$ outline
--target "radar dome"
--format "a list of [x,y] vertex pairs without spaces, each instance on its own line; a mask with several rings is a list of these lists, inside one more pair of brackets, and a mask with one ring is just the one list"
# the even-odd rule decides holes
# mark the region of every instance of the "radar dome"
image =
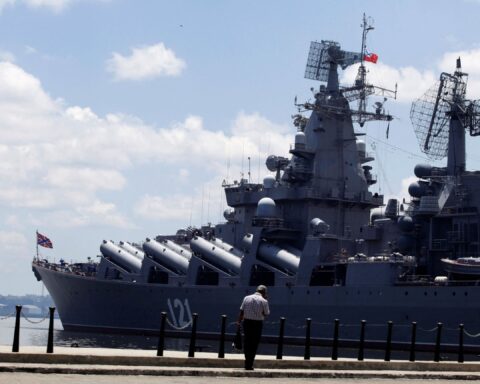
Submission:
[[275,177],[272,176],[272,175],[268,175],[264,177],[263,182],[263,187],[266,189],[270,189],[274,187],[275,183]]
[[259,217],[267,218],[276,217],[276,206],[275,202],[271,198],[265,197],[261,199],[260,199],[257,205],[256,216]]
[[277,170],[277,156],[273,155],[269,155],[266,160],[266,166],[269,171],[273,172]]
[[322,234],[326,233],[329,229],[330,226],[322,220],[318,218],[313,218],[310,222],[310,227],[313,233],[316,234]]
[[228,221],[230,221],[234,219],[234,210],[232,208],[228,208],[224,210],[223,214],[224,218]]
[[432,166],[429,164],[417,164],[414,169],[414,173],[416,177],[421,178],[425,178],[431,176],[432,172]]
[[306,143],[306,138],[304,132],[297,132],[295,136],[295,144],[301,144],[305,145]]
[[412,182],[408,188],[408,190],[409,194],[413,197],[419,198],[423,196],[425,194],[425,190],[423,186],[418,182]]
[[398,224],[400,228],[403,232],[411,232],[414,228],[413,219],[409,216],[400,216],[397,221]]

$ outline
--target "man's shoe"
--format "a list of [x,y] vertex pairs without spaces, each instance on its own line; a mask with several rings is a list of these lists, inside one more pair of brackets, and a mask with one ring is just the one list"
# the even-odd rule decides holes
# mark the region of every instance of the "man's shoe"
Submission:
[[253,371],[255,369],[252,367],[245,367],[245,370],[249,370]]

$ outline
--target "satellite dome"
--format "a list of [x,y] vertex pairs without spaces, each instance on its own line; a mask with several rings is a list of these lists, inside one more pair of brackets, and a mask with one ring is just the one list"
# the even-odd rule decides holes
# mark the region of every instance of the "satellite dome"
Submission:
[[432,166],[429,164],[417,164],[414,169],[414,173],[416,177],[421,178],[423,178],[431,176],[432,172]]
[[256,216],[265,218],[276,217],[276,205],[273,199],[272,199],[268,197],[261,198],[257,205]]

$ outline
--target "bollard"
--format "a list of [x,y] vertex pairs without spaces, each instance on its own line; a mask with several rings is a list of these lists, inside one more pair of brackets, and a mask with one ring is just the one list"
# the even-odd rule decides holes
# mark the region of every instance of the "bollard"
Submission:
[[390,361],[391,353],[391,343],[392,337],[393,323],[392,321],[388,321],[387,341],[386,342],[385,356],[384,361]]
[[360,337],[359,344],[358,359],[359,361],[363,361],[364,359],[364,347],[365,335],[365,331],[366,321],[362,319],[361,324]]
[[16,308],[16,318],[15,323],[14,336],[12,348],[12,352],[19,352],[19,347],[20,327],[20,318],[22,307],[21,305],[17,305]]
[[415,360],[416,334],[416,328],[417,324],[416,322],[412,322],[412,330],[411,339],[410,354],[409,361],[414,362]]
[[55,307],[49,307],[49,313],[50,317],[49,322],[48,339],[47,344],[47,353],[53,353],[54,348],[53,345],[53,337],[54,321],[54,317]]
[[281,317],[280,320],[280,328],[278,340],[277,351],[276,359],[282,359],[283,355],[283,349],[284,333],[285,321],[285,317]]
[[333,360],[337,360],[338,358],[338,348],[339,328],[339,319],[335,319],[334,322],[334,333],[332,345],[332,355],[331,359]]
[[439,362],[440,360],[440,352],[441,336],[442,328],[443,324],[439,322],[438,324],[437,322],[437,330],[436,339],[434,356],[434,360],[435,362]]
[[310,360],[311,354],[310,348],[311,344],[310,336],[311,334],[311,318],[307,318],[306,321],[306,328],[305,345],[304,360]]
[[196,343],[196,334],[197,322],[198,314],[196,313],[193,314],[192,324],[192,328],[191,333],[189,350],[188,357],[194,357],[195,353]]
[[464,337],[464,324],[460,324],[459,327],[459,341],[458,358],[458,362],[463,364],[464,360],[463,341]]
[[218,358],[224,358],[225,356],[225,347],[224,345],[225,341],[225,337],[226,321],[227,317],[226,315],[222,315],[221,318],[221,327],[220,342],[219,347]]
[[166,316],[166,312],[161,312],[161,321],[160,326],[159,339],[157,349],[157,356],[163,356],[164,348],[165,330]]

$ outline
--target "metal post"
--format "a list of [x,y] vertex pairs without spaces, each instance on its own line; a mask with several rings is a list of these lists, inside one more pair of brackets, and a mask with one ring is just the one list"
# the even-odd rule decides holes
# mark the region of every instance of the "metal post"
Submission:
[[464,360],[463,340],[464,338],[464,324],[460,324],[459,327],[459,341],[458,358],[458,362],[463,364]]
[[163,356],[164,349],[165,331],[166,316],[166,312],[161,312],[161,322],[160,326],[159,339],[157,349],[157,356]]
[[226,321],[227,317],[226,315],[222,315],[221,318],[221,325],[220,342],[219,347],[218,358],[224,358],[225,356],[225,339]]
[[363,361],[364,359],[364,347],[365,335],[365,331],[366,321],[362,319],[361,324],[360,337],[359,344],[358,359],[359,361]]
[[435,362],[439,362],[440,360],[440,352],[441,336],[442,328],[443,324],[439,322],[438,324],[437,322],[437,330],[436,339],[434,356],[434,360]]
[[332,360],[337,360],[338,358],[338,348],[339,328],[339,319],[335,319],[334,322],[334,332],[332,346]]
[[285,321],[285,317],[281,317],[280,320],[280,327],[278,340],[277,351],[276,359],[282,359],[283,355],[283,345]]
[[391,353],[391,343],[392,337],[393,323],[392,321],[388,321],[388,325],[387,338],[386,345],[385,356],[384,361],[390,361]]
[[47,353],[53,353],[54,347],[53,348],[53,343],[54,317],[55,307],[49,307],[49,313],[50,317],[49,322],[48,339],[47,344]]
[[188,357],[194,357],[195,353],[196,343],[196,334],[197,322],[198,314],[196,313],[193,314],[192,324],[192,328],[191,333],[189,350]]
[[311,318],[307,318],[306,321],[306,328],[305,345],[304,360],[310,360],[311,354],[310,348],[311,344],[310,335],[311,337]]
[[416,322],[412,322],[411,336],[411,340],[410,353],[409,361],[414,362],[415,360],[416,339],[416,330],[417,324]]
[[16,318],[15,323],[14,336],[12,348],[12,352],[19,352],[19,347],[20,327],[20,318],[22,307],[21,305],[17,305],[16,308]]

